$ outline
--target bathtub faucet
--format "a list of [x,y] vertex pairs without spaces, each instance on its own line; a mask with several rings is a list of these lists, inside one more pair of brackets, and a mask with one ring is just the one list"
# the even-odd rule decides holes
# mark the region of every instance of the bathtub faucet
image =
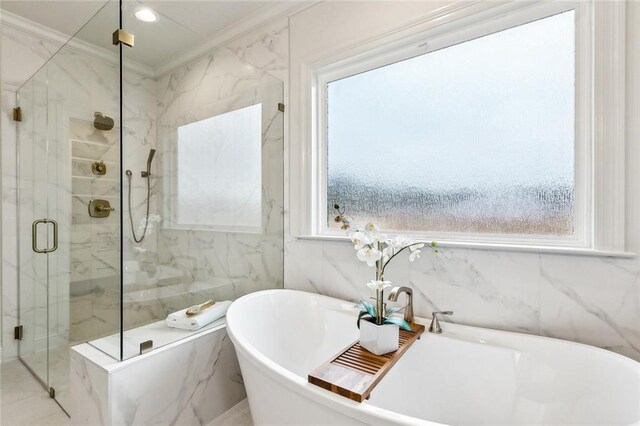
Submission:
[[429,332],[438,334],[442,333],[442,329],[438,320],[438,315],[451,315],[454,313],[451,311],[438,311],[432,313],[432,320],[430,326],[428,330]]
[[402,286],[393,288],[390,293],[388,299],[390,301],[396,302],[400,293],[404,292],[407,296],[407,302],[405,306],[404,320],[411,324],[414,320],[413,307],[413,293],[411,288]]

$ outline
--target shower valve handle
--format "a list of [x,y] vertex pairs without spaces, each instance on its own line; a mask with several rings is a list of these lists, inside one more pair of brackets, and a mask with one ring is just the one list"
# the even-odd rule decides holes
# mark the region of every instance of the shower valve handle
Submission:
[[100,204],[95,206],[95,210],[100,213],[103,213],[109,211],[115,211],[115,208],[113,207],[109,207],[105,205],[100,205]]

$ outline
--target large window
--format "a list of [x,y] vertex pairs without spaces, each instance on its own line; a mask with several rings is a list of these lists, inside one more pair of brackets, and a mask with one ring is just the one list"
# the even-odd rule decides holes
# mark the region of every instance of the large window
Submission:
[[[362,33],[343,31],[349,20],[357,20],[357,13],[348,11],[341,22],[309,22],[294,34],[300,41],[291,45],[291,64],[290,153],[290,234],[300,238],[349,240],[334,219],[336,202],[355,223],[374,221],[388,233],[413,233],[415,238],[436,240],[445,245],[484,248],[626,256],[625,235],[625,2],[553,0],[531,1],[450,3],[409,21],[399,22],[387,31],[364,27]],[[317,33],[333,35],[315,40],[313,52],[304,46]]]
[[333,220],[333,206],[337,201],[357,223],[376,222],[386,230],[472,234],[499,234],[535,236],[574,237],[576,216],[575,146],[576,142],[576,71],[575,12],[570,10],[452,45],[415,57],[326,82],[326,226],[331,230],[338,225]]
[[261,140],[262,125],[261,104],[250,106],[178,127],[175,220],[176,225],[181,226],[218,229],[232,231],[259,232],[261,225]]

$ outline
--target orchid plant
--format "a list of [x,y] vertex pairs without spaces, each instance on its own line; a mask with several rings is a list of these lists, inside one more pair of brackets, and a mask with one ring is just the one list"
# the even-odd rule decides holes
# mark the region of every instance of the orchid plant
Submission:
[[[436,242],[422,242],[413,240],[410,236],[400,235],[390,237],[380,232],[379,228],[373,223],[369,223],[362,228],[357,227],[349,233],[350,238],[357,253],[357,258],[361,261],[366,262],[368,266],[375,267],[375,280],[367,283],[368,287],[376,291],[375,306],[362,300],[358,306],[361,310],[358,320],[363,317],[370,316],[378,326],[387,323],[396,324],[406,330],[411,331],[410,325],[400,318],[390,316],[394,313],[398,312],[403,308],[386,308],[384,301],[384,289],[391,287],[391,282],[384,279],[384,275],[389,263],[401,253],[407,251],[409,252],[409,261],[412,262],[419,258],[424,248],[428,247],[435,253],[439,253]],[[341,221],[343,230],[352,230],[351,221],[337,203],[334,207],[338,213],[335,219],[336,223]]]

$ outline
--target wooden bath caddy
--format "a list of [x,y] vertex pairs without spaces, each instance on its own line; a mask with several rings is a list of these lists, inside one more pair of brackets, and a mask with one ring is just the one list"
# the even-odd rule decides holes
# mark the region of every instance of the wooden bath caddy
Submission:
[[410,324],[414,332],[409,332],[401,329],[399,333],[399,347],[397,351],[383,355],[376,355],[363,348],[357,341],[349,346],[332,359],[309,374],[308,382],[358,402],[368,399],[374,388],[408,349],[421,335],[424,331],[425,327],[419,324]]

